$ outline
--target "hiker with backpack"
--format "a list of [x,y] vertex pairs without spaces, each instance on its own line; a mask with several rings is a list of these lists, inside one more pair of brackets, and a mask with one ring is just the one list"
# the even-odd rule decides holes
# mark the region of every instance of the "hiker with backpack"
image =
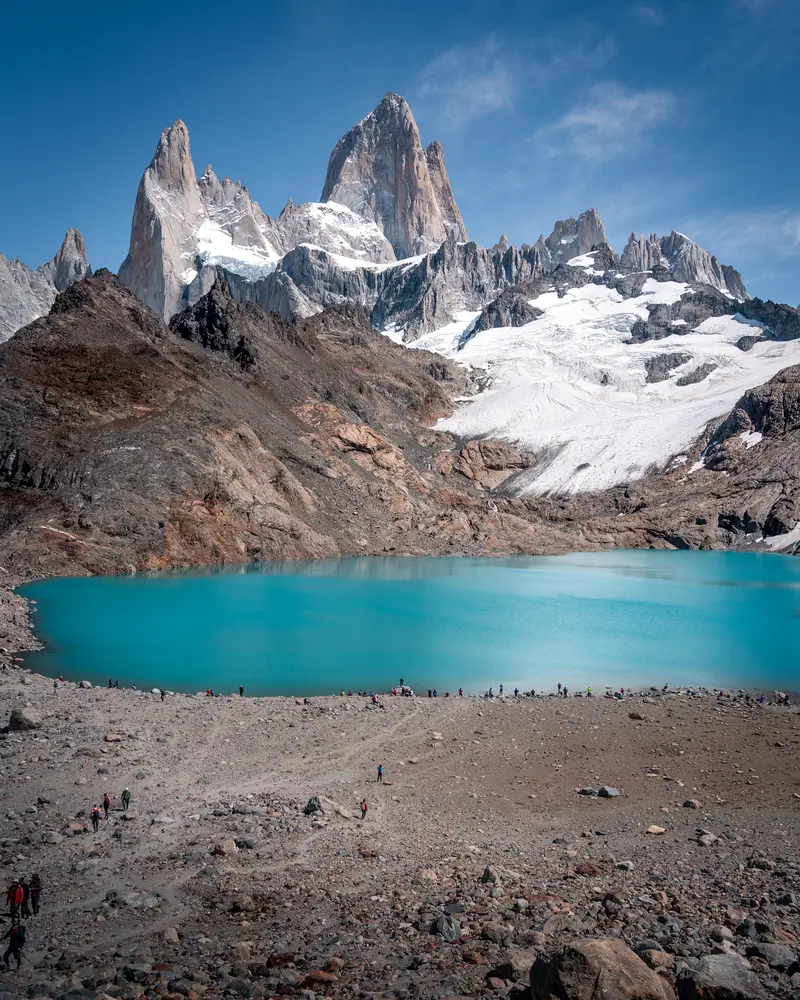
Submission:
[[19,881],[23,892],[23,895],[20,907],[20,913],[21,919],[26,919],[30,917],[30,886],[23,878]]
[[383,779],[384,769],[382,764],[379,764],[377,770],[377,781],[383,784]]
[[131,794],[128,788],[126,786],[121,795],[121,799],[123,807],[123,811],[127,813],[131,800]]
[[104,793],[103,802],[103,808],[106,820],[108,819],[108,815],[111,804],[111,800],[108,793]]
[[24,890],[20,884],[19,880],[15,880],[11,885],[7,893],[7,899],[9,906],[10,919],[13,923],[16,919],[24,897]]
[[39,914],[41,886],[40,876],[36,873],[31,880],[30,887],[30,895],[33,914],[35,917]]
[[366,799],[363,799],[360,804],[361,816],[362,821],[366,818],[368,807]]
[[98,832],[101,815],[101,809],[96,805],[92,807],[90,815],[94,833]]
[[10,956],[15,957],[17,970],[21,967],[22,952],[26,939],[26,934],[25,927],[16,920],[14,920],[11,927],[7,933],[3,936],[2,940],[9,939],[9,944],[3,957],[7,972],[10,970]]

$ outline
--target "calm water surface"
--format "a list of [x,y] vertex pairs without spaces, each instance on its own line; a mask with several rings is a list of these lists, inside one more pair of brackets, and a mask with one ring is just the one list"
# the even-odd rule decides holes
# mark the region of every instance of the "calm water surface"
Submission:
[[106,684],[110,676],[124,684],[193,692],[209,688],[228,693],[243,684],[248,694],[321,694],[353,688],[385,690],[403,678],[418,690],[483,691],[488,685],[551,690],[559,680],[574,690],[662,683],[795,690],[800,686],[800,558],[732,553],[615,551],[545,558],[475,559],[372,558],[266,565],[138,576],[53,579],[24,586],[21,593],[38,601],[37,628],[47,650],[27,655],[25,664],[45,674]]

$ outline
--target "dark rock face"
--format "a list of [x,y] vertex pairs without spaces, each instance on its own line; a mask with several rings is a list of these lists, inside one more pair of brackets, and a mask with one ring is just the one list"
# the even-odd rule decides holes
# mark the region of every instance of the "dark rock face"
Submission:
[[475,321],[462,336],[459,342],[459,349],[463,346],[479,332],[489,329],[503,327],[515,327],[524,325],[542,315],[542,311],[530,305],[527,297],[513,289],[508,289],[485,307]]
[[646,381],[651,384],[668,380],[674,369],[690,361],[692,356],[686,353],[678,352],[667,353],[646,359],[645,366],[647,374]]
[[676,983],[679,1000],[762,1000],[766,995],[755,973],[749,969],[738,955],[710,955],[697,960],[692,966],[682,969],[677,978]]
[[240,331],[240,314],[255,307],[235,302],[230,296],[226,283],[220,280],[205,297],[172,318],[169,325],[172,331],[187,340],[199,342],[203,347],[216,351],[225,351],[245,371],[255,364],[254,347]]
[[681,387],[697,383],[704,380],[712,372],[719,366],[713,363],[706,363],[699,366],[692,371],[676,380],[676,386]]

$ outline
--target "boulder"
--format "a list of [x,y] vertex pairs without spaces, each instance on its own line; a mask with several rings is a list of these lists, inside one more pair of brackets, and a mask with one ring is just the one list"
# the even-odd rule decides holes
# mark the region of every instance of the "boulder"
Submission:
[[461,927],[459,921],[450,915],[441,915],[434,921],[432,932],[441,936],[445,941],[454,942],[459,941],[461,937]]
[[234,840],[230,838],[226,838],[217,842],[214,846],[211,853],[218,856],[228,856],[238,854],[238,849]]
[[530,971],[530,992],[532,1000],[551,1000],[555,997],[565,1000],[668,1000],[674,1000],[674,994],[670,986],[619,939],[597,939],[574,942],[553,953],[537,958]]
[[702,802],[697,799],[688,799],[683,802],[683,807],[696,810],[702,808]]
[[105,735],[105,743],[119,743],[123,742],[124,737],[122,734],[110,732]]
[[91,689],[92,685],[90,681],[85,680],[79,681],[79,688],[84,689]]
[[796,956],[792,949],[783,944],[759,942],[747,947],[746,952],[747,957],[757,957],[767,962],[770,967],[781,971],[786,972],[796,963]]
[[318,796],[312,796],[308,801],[304,809],[304,813],[307,815],[312,815],[318,813],[324,813],[324,809],[321,801]]
[[676,984],[680,1000],[763,1000],[765,994],[756,975],[740,956],[732,955],[710,955],[697,960],[690,966],[685,966],[677,976]]
[[255,911],[257,907],[252,897],[243,893],[234,896],[231,901],[231,908],[232,912],[246,913]]
[[599,797],[610,798],[619,796],[619,790],[612,786],[604,786],[600,788],[598,793]]
[[654,824],[647,828],[646,833],[650,835],[662,835],[666,833],[666,829]]
[[26,705],[18,705],[13,707],[9,719],[7,730],[13,732],[30,731],[41,727],[42,721],[40,713],[31,707]]
[[42,833],[42,841],[47,844],[52,845],[58,845],[62,843],[64,839],[63,835],[55,831],[50,830]]

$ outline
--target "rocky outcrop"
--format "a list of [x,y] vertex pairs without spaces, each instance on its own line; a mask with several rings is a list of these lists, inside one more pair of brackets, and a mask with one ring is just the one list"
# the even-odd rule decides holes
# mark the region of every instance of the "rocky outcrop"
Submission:
[[458,347],[462,349],[466,343],[480,332],[493,328],[522,326],[542,315],[542,311],[531,305],[528,296],[510,287],[504,291],[495,299],[482,309],[480,314],[460,338]]
[[303,244],[311,244],[325,250],[368,263],[388,263],[397,259],[392,246],[376,225],[360,216],[347,207],[336,202],[322,203],[311,202],[295,205],[290,201],[281,213],[276,224],[282,243],[287,249]]
[[627,244],[620,258],[620,263],[623,268],[634,271],[648,271],[658,267],[665,267],[673,281],[705,284],[729,293],[737,300],[745,301],[748,297],[741,275],[732,267],[720,264],[716,258],[682,233],[673,230],[668,236],[659,238],[655,233],[645,237],[631,233]]
[[452,232],[458,240],[466,240],[467,236],[450,187],[441,147],[437,142],[423,150],[418,128],[408,104],[396,94],[389,93],[377,107],[342,138],[332,152],[320,201],[337,202],[376,224],[390,242],[398,259],[436,249]]
[[678,974],[676,982],[679,1000],[763,1000],[767,995],[755,973],[747,961],[737,954],[714,954],[690,961]]
[[120,279],[150,308],[165,320],[178,309],[186,282],[186,273],[193,248],[193,242],[205,215],[191,157],[189,135],[185,124],[179,120],[162,133],[153,157],[140,182],[134,208],[129,253],[119,270]]
[[690,361],[692,357],[690,354],[682,352],[672,352],[661,354],[648,358],[645,362],[646,374],[646,382],[651,383],[663,382],[669,378],[674,369]]
[[566,1000],[622,1000],[675,1000],[675,994],[664,979],[651,969],[620,939],[603,939],[576,941],[551,954],[537,958],[530,971],[530,993],[532,1000],[551,1000],[556,997]]
[[676,380],[676,386],[682,387],[698,383],[706,379],[718,366],[713,363],[709,362],[701,365]]
[[59,292],[91,273],[82,235],[77,229],[69,229],[66,234],[61,246],[55,256],[33,271],[17,259],[8,260],[0,253],[0,342],[6,340],[18,329],[39,317],[47,314]]
[[576,218],[556,221],[552,234],[545,239],[542,234],[537,241],[536,246],[541,253],[543,265],[546,270],[552,270],[558,265],[589,252],[597,245],[608,243],[605,228],[595,209],[591,207]]

